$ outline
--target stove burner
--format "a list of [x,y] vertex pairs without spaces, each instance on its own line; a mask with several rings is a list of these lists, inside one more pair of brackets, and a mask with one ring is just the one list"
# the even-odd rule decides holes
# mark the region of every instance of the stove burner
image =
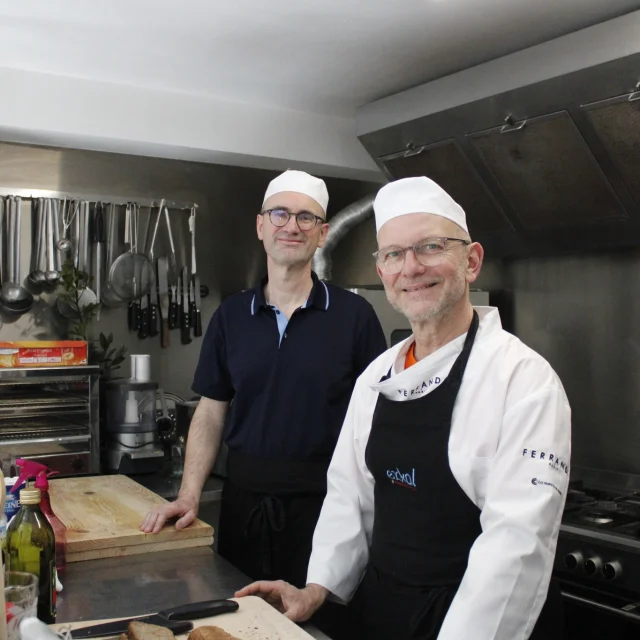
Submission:
[[591,522],[598,525],[609,524],[615,521],[610,517],[605,517],[596,513],[588,514],[583,516],[583,520]]
[[623,538],[640,540],[640,494],[629,492],[586,487],[579,482],[570,487],[563,516],[563,523],[593,531],[601,530],[609,535],[617,535]]

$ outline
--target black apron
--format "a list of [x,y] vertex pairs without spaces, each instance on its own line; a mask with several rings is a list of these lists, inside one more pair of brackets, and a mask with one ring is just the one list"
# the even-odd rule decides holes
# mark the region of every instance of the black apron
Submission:
[[[223,488],[217,539],[217,552],[252,580],[284,580],[300,588],[305,587],[313,536],[326,493],[326,475],[330,460],[323,458],[300,460],[280,460],[250,457],[230,450],[227,465],[227,479]],[[329,602],[312,617],[311,622],[322,631],[337,640],[339,633],[348,625],[346,607]]]
[[223,488],[218,537],[218,552],[253,580],[282,579],[301,588],[305,585],[313,535],[326,493],[326,475],[329,459],[307,460],[277,460],[252,457],[230,450],[227,463],[227,479]]
[[[375,480],[374,498],[375,512],[369,563],[353,601],[356,621],[353,629],[362,640],[435,640],[466,570],[471,547],[481,532],[480,511],[459,486],[450,469],[448,451],[453,409],[479,325],[478,316],[475,312],[462,350],[446,379],[431,392],[415,400],[395,402],[380,394],[374,412],[371,431],[365,454],[366,463]],[[554,630],[537,637],[552,640],[556,636]],[[473,629],[469,629],[469,639],[474,637]]]

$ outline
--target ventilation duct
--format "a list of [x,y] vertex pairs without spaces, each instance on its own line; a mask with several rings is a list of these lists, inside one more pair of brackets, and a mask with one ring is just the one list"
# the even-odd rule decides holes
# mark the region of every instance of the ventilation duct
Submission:
[[349,232],[353,228],[371,216],[373,212],[373,202],[376,194],[370,194],[344,208],[330,220],[330,228],[324,246],[316,251],[312,264],[312,268],[321,280],[331,281],[332,273],[332,252],[338,244]]

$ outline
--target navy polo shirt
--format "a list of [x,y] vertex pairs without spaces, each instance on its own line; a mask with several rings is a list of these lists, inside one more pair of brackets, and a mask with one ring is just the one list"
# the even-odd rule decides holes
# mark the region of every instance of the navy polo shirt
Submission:
[[332,455],[346,412],[355,381],[369,363],[387,348],[383,332],[372,306],[358,295],[319,280],[313,273],[314,284],[306,304],[294,312],[287,323],[280,312],[267,304],[264,295],[265,278],[257,287],[234,295],[225,300],[214,313],[205,335],[192,389],[199,395],[220,401],[232,401],[224,427],[223,438],[229,448],[245,455],[265,458],[298,460],[327,458]]

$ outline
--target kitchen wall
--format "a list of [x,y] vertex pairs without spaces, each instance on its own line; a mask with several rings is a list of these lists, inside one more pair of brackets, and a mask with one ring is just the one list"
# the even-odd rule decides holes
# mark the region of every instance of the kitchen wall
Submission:
[[[198,202],[196,248],[200,280],[210,288],[210,296],[203,300],[203,327],[207,325],[213,312],[223,297],[253,285],[265,271],[264,251],[255,234],[255,214],[259,210],[265,189],[275,172],[210,164],[97,152],[0,143],[0,194],[10,193],[12,188],[58,190],[69,193],[112,195],[121,199],[158,198]],[[96,332],[114,333],[116,344],[126,344],[130,353],[151,353],[154,378],[167,390],[188,397],[193,374],[199,355],[202,339],[196,339],[188,346],[181,345],[179,331],[171,331],[171,347],[161,349],[159,338],[140,340],[127,330],[125,309],[104,309],[95,325]],[[51,306],[50,300],[44,296],[37,299],[33,312],[16,320],[4,315],[0,339],[61,337],[65,326]],[[374,184],[329,178],[327,182],[331,197],[329,215],[377,188]],[[189,242],[187,213],[172,213],[178,266],[186,264]],[[30,215],[23,215],[22,276],[29,272]],[[168,248],[160,227],[156,256],[165,254]],[[147,211],[143,209],[141,216],[141,233],[146,230]]]
[[514,291],[516,333],[523,341],[548,359],[561,377],[570,401],[573,417],[573,465],[628,472],[640,473],[640,301],[636,293],[640,288],[640,250],[596,255],[563,257],[518,261],[511,264],[506,273],[506,286]]

